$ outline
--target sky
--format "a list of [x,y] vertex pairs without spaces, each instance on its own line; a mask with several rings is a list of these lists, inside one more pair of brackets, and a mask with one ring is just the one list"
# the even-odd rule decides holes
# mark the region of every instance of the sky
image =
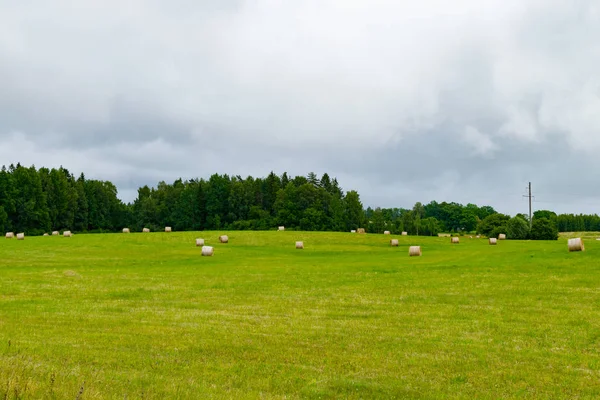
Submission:
[[532,181],[535,208],[565,212],[600,213],[600,0],[297,0],[156,0],[18,1],[0,0],[0,164],[19,163],[39,167],[65,167],[73,173],[116,183],[121,200],[134,201],[139,186],[219,174],[265,176],[271,171],[305,176],[310,172],[335,176],[344,190],[358,190],[365,207],[411,207],[415,202],[450,201],[488,205],[508,214],[527,212],[526,185]]

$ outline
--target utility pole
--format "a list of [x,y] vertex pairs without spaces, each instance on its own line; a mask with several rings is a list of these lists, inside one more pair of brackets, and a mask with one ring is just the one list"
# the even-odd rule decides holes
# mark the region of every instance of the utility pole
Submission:
[[529,212],[530,226],[530,230],[532,227],[532,200],[531,187],[531,183],[530,181],[528,186],[529,192]]
[[530,230],[532,227],[532,197],[531,186],[531,182],[529,182],[528,187],[528,195],[524,195],[523,197],[528,197],[529,201],[529,218]]

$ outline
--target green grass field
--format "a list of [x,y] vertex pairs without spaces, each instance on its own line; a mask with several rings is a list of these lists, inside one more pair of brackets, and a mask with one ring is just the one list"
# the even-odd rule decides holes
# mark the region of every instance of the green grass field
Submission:
[[[43,399],[365,398],[478,398],[599,398],[600,390],[600,242],[588,239],[584,253],[568,253],[565,237],[555,242],[504,241],[490,247],[485,239],[461,238],[460,245],[452,245],[449,238],[400,237],[400,248],[388,247],[390,236],[341,233],[283,232],[229,232],[230,244],[218,244],[219,232],[81,235],[71,237],[27,237],[25,241],[0,239],[0,399]],[[215,247],[215,257],[202,257],[193,240],[199,236]],[[422,244],[423,257],[408,257],[408,244]],[[295,240],[304,240],[306,250],[294,250]]]

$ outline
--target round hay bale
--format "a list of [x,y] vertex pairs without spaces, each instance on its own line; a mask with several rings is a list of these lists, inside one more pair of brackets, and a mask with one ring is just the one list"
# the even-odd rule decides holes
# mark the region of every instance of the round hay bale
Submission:
[[473,236],[468,237],[471,239],[473,239]]
[[356,231],[356,233],[361,234],[365,234],[365,229],[363,228],[358,228]]
[[492,245],[496,245],[497,243],[497,239],[495,238],[489,238],[489,244]]
[[143,228],[142,232],[145,233],[149,233],[150,231],[150,229],[148,228]]
[[50,235],[48,233],[44,233],[43,236],[46,237]]
[[506,240],[506,234],[499,234],[498,236],[498,240]]
[[297,241],[295,246],[297,246],[294,248],[299,249],[304,249],[304,246],[302,241]]
[[351,230],[350,233],[356,233],[356,230]]
[[203,246],[201,251],[201,255],[204,256],[213,256],[214,252],[214,251],[213,247],[209,246]]
[[285,229],[285,227],[283,226],[279,226],[278,229],[278,231],[284,231]]
[[409,249],[409,256],[413,257],[414,256],[421,256],[422,254],[421,247],[419,246],[410,246]]
[[451,237],[451,243],[454,244],[459,244],[459,237]]
[[391,239],[390,242],[390,246],[394,247],[398,247],[399,245],[399,240],[397,239]]
[[25,234],[23,233],[17,233],[16,238],[17,236],[17,240],[24,240],[25,236]]
[[197,247],[204,246],[205,242],[205,240],[201,238],[197,238],[196,241],[196,245]]
[[166,227],[165,228],[165,232],[172,232],[172,228],[168,226]]
[[476,238],[479,239],[480,237],[480,235],[476,235]]
[[14,238],[14,233],[12,232],[7,232],[5,236],[5,238],[10,239],[10,238]]
[[384,231],[384,235],[389,235],[392,233],[389,231]]
[[573,239],[568,239],[568,248],[569,252],[585,251],[584,243],[582,239],[580,238],[571,238]]
[[123,233],[130,233],[130,229],[128,228],[123,228]]
[[226,235],[222,235],[218,237],[220,238],[219,239],[220,243],[228,243],[228,236]]
[[72,235],[71,231],[64,231],[63,233],[63,237],[71,237]]
[[52,236],[59,236],[59,231],[53,231],[52,234]]
[[400,234],[403,236],[407,236],[408,235],[407,232],[404,231]]

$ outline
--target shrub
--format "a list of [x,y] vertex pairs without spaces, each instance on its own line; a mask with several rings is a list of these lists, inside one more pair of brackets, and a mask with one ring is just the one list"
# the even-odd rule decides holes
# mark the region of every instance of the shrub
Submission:
[[530,234],[530,238],[534,240],[558,240],[558,230],[556,224],[550,220],[546,218],[533,218],[532,228]]
[[507,222],[506,229],[507,239],[520,240],[527,239],[529,232],[529,224],[522,218],[517,216],[512,218]]
[[477,232],[490,237],[497,237],[497,233],[506,233],[506,225],[510,217],[506,215],[497,213],[490,215],[482,220],[478,225]]

